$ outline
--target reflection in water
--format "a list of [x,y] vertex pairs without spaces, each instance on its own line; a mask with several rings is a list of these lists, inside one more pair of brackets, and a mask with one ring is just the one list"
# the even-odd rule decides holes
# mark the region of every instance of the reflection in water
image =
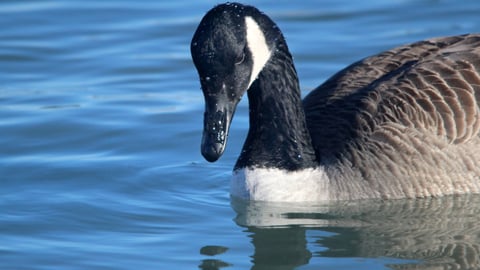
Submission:
[[[232,206],[237,213],[236,224],[247,228],[251,235],[251,240],[255,248],[252,269],[292,269],[309,263],[311,257],[330,257],[387,258],[407,259],[396,264],[387,266],[394,269],[480,269],[480,195],[409,200],[347,202],[323,205],[288,204],[257,202],[244,202],[232,199]],[[325,232],[324,236],[315,238],[307,236],[312,231]],[[307,248],[312,246],[317,247],[313,253]],[[385,259],[386,263],[392,262]]]
[[[202,260],[201,264],[198,267],[204,270],[217,270],[221,268],[231,266],[231,265],[227,263],[220,260],[214,259],[205,259],[207,260]],[[213,256],[226,252],[228,249],[227,247],[219,246],[205,246],[200,249],[200,254],[204,255]]]
[[250,227],[249,230],[251,232],[252,242],[255,248],[255,252],[253,256],[253,265],[252,269],[276,269],[280,270],[292,269],[297,266],[307,264],[312,256],[311,252],[307,248],[307,241],[305,235],[305,229],[297,227],[271,229],[271,228]]
[[207,270],[217,270],[224,267],[228,267],[231,266],[231,265],[227,263],[220,260],[212,259],[205,259],[207,260],[202,260],[201,264],[199,266],[200,269]]

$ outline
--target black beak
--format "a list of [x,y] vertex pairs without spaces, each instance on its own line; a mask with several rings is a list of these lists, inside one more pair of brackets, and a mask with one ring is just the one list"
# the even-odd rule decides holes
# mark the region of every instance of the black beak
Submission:
[[208,162],[213,162],[219,159],[223,153],[226,145],[230,124],[237,105],[239,101],[231,101],[221,98],[209,96],[210,97],[206,97],[206,107],[204,117],[204,126],[201,149],[201,153]]

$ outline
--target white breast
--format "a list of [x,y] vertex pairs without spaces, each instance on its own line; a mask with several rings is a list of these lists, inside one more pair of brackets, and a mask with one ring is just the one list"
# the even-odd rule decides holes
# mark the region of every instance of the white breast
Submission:
[[231,183],[231,195],[242,199],[260,201],[296,202],[317,201],[331,201],[329,189],[329,180],[327,175],[321,168],[300,170],[302,171],[290,172],[279,169],[274,169],[254,168],[252,169],[245,168],[234,171]]

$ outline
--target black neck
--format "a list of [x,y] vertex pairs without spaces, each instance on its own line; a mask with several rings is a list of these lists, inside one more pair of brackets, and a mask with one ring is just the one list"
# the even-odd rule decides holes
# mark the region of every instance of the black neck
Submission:
[[290,54],[286,46],[279,46],[248,91],[250,118],[250,129],[241,154],[234,169],[249,167],[278,168],[293,171],[316,166],[317,162],[310,135],[307,127],[302,103],[297,74]]

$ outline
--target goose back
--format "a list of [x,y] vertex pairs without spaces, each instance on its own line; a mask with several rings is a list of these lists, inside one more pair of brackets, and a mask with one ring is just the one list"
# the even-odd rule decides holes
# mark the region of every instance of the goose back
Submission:
[[303,102],[308,126],[316,153],[337,189],[341,193],[355,192],[359,187],[348,183],[363,179],[364,194],[376,193],[377,197],[393,198],[426,196],[470,192],[480,192],[480,139],[479,135],[480,123],[479,105],[480,101],[480,35],[470,35],[432,39],[402,46],[362,60],[342,70],[306,96]]

